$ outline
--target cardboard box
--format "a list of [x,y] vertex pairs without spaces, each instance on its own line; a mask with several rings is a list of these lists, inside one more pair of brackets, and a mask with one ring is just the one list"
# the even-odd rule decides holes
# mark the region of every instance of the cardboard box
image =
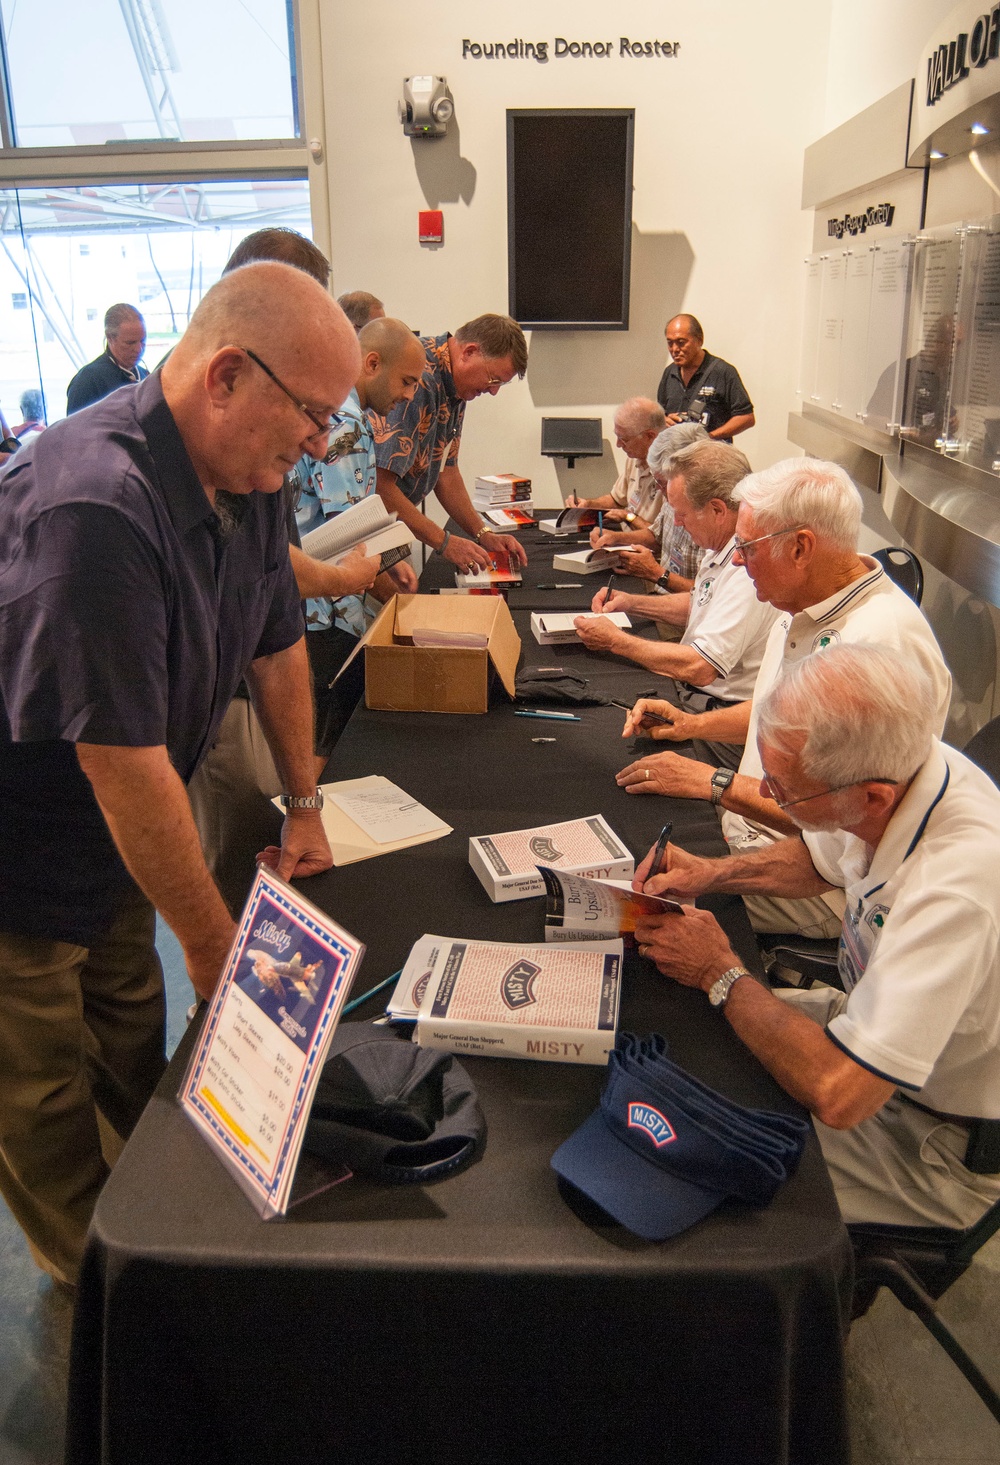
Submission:
[[[485,713],[488,709],[490,669],[494,668],[512,701],[515,695],[515,675],[522,645],[503,597],[453,597],[398,595],[388,600],[365,636],[365,672],[366,706],[377,710],[464,713]],[[485,644],[482,648],[414,646],[414,629],[485,635]]]
[[634,872],[634,858],[600,814],[550,825],[469,838],[469,863],[492,901],[500,903],[546,893],[545,882],[537,867],[542,864],[589,878],[630,880]]

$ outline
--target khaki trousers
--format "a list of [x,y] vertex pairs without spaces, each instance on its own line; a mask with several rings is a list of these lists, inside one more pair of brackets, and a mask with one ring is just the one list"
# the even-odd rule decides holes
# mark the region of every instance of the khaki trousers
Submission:
[[[915,1107],[896,1094],[873,1116],[846,1130],[835,1130],[813,1120],[845,1224],[871,1223],[964,1229],[975,1223],[1000,1196],[1000,1176],[984,1176],[969,1171],[963,1162],[968,1140],[968,1127],[944,1121]],[[775,990],[777,997],[824,1026],[846,1005],[846,995],[832,988],[817,986],[807,990]]]
[[265,738],[249,699],[234,696],[212,746],[188,785],[188,794],[207,865],[234,917],[239,914],[255,877],[257,852],[280,841],[282,817],[269,800],[284,791]]
[[[114,926],[90,947],[0,931],[0,1191],[26,1236],[37,1262],[59,1281],[75,1283],[93,1207],[109,1170],[105,1149],[112,1158],[137,1121],[165,1068],[165,1004],[162,971],[154,945],[155,913],[144,896],[131,891]],[[103,1148],[99,1117],[106,1122]]]

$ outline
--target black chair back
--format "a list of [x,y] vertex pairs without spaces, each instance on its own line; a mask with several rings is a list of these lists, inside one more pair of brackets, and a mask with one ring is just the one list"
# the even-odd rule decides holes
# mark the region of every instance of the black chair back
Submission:
[[966,755],[1000,787],[1000,716],[986,724],[972,737],[963,750]]
[[917,556],[904,547],[889,547],[872,552],[872,557],[881,564],[891,579],[919,606],[921,603],[924,584],[922,567]]

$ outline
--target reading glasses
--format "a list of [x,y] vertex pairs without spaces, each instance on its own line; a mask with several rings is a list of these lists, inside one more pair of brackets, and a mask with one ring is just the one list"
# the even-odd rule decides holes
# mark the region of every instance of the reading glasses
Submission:
[[325,419],[311,409],[303,402],[285,385],[274,371],[250,348],[239,347],[280,389],[294,404],[298,410],[308,417],[315,427],[317,435],[327,436],[336,427],[342,424],[345,419],[338,413],[331,413],[329,418]]
[[734,536],[735,542],[721,562],[722,565],[726,565],[737,552],[741,553],[745,559],[750,558],[747,554],[748,550],[760,543],[789,533],[796,532],[807,527],[801,523],[747,540],[742,540],[738,535]]
[[893,786],[895,781],[881,778],[873,778],[860,780],[822,790],[811,795],[791,800],[782,800],[781,791],[769,774],[765,772],[761,776],[761,781],[780,809],[785,809],[842,791],[870,783]]

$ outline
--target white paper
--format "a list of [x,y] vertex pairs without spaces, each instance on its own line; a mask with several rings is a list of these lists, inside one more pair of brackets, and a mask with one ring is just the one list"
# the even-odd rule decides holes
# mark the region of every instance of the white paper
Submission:
[[448,829],[443,821],[397,786],[381,776],[371,776],[367,778],[342,782],[327,796],[356,825],[378,845],[393,843]]

